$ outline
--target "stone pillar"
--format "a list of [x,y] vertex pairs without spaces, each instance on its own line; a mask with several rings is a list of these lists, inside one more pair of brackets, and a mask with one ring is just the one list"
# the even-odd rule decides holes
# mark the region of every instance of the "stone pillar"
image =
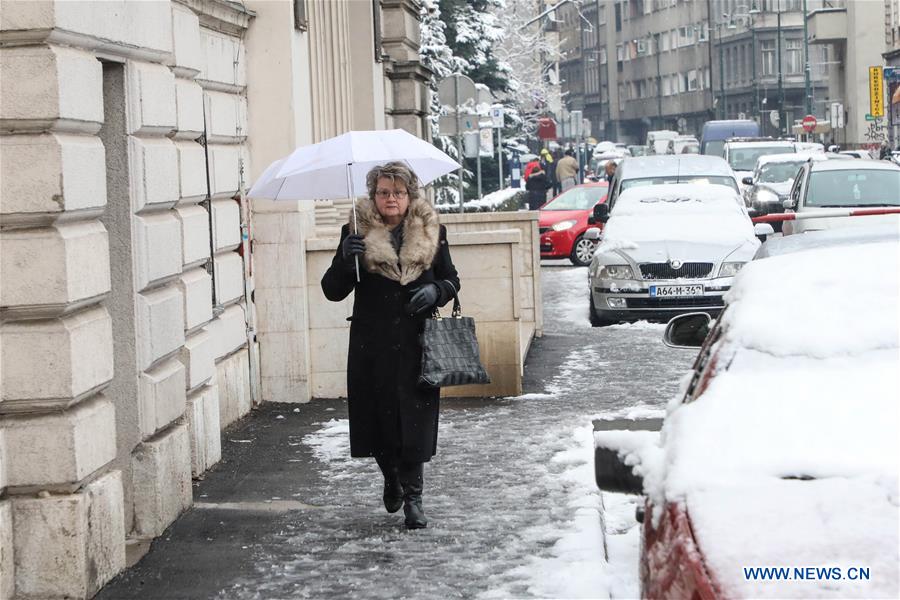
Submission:
[[429,129],[426,120],[429,110],[428,83],[432,74],[419,60],[419,41],[420,37],[419,4],[416,0],[382,0],[382,21],[383,30],[382,47],[389,60],[385,67],[385,73],[390,82],[390,91],[386,109],[389,119],[388,127],[401,128],[422,139],[428,139]]
[[111,286],[108,232],[99,219],[107,202],[103,143],[96,135],[104,119],[101,63],[89,51],[59,46],[37,33],[29,37],[25,22],[38,29],[54,16],[31,3],[5,3],[3,28],[17,28],[19,45],[0,48],[0,60],[4,81],[0,103],[0,170],[0,348],[1,381],[0,411],[0,598],[90,597],[126,564],[121,474],[110,466],[116,455],[116,427],[113,400],[103,393],[113,378],[113,323],[105,305]]
[[[251,364],[258,351],[248,343],[248,326],[254,323],[254,306],[245,298],[243,258],[237,251],[242,243],[242,211],[238,199],[249,161],[245,143],[248,135],[246,65],[247,53],[242,37],[250,22],[251,14],[237,4],[226,11],[212,4],[199,3],[198,24],[190,23],[192,40],[199,34],[199,53],[192,85],[199,85],[201,124],[204,110],[208,161],[203,164],[203,192],[207,193],[207,176],[209,201],[204,203],[211,212],[211,238],[205,238],[205,257],[212,255],[214,302],[212,317],[198,314],[197,320],[189,323],[190,341],[185,350],[191,353],[187,364],[197,363],[196,377],[192,376],[188,384],[193,402],[192,440],[195,473],[199,473],[218,460],[220,453],[218,442],[219,430],[250,412],[257,392],[251,378]],[[192,278],[184,285],[196,285],[199,294],[202,272],[194,268]],[[206,383],[210,366],[214,369],[215,389],[207,389]],[[184,195],[180,206],[190,207],[199,198]],[[218,396],[218,429],[213,411]]]

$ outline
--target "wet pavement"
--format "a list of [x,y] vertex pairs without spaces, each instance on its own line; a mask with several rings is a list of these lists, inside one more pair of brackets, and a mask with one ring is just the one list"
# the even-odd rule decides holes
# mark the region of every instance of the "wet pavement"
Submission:
[[[389,516],[380,504],[381,477],[373,460],[349,459],[345,402],[325,399],[304,405],[266,404],[223,434],[223,459],[194,488],[194,506],[169,528],[144,559],[105,587],[98,599],[455,598],[628,597],[636,594],[636,532],[632,519],[634,499],[600,496],[592,482],[591,420],[602,416],[659,416],[694,354],[666,348],[661,341],[662,326],[642,323],[593,329],[588,323],[586,270],[557,262],[543,265],[545,336],[534,341],[525,368],[524,395],[510,399],[442,399],[438,454],[426,467],[424,500],[429,528],[408,533],[402,526],[402,512]],[[604,524],[609,536],[628,535],[627,542],[607,539],[611,564],[605,564],[601,502],[617,508]]]

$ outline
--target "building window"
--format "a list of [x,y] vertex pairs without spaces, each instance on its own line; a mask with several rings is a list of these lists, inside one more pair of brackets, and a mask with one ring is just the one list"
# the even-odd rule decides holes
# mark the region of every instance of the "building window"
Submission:
[[687,75],[687,87],[688,91],[695,91],[699,89],[699,82],[696,70],[690,70]]
[[616,49],[617,61],[621,63],[624,59],[624,49],[622,44],[616,45]]
[[607,21],[606,22],[606,17],[605,10],[606,6],[603,4],[598,4],[598,25],[605,25]]
[[799,74],[802,70],[802,41],[799,39],[787,39],[785,42],[786,53],[785,54],[785,72],[788,74]]
[[306,7],[306,0],[294,0],[293,4],[294,10],[294,21],[295,29],[302,31],[306,31],[308,28],[308,19]]
[[762,40],[760,45],[761,51],[762,75],[765,76],[773,76],[776,72],[775,40]]
[[615,13],[615,31],[620,32],[622,28],[622,8],[620,3],[616,2],[614,9]]
[[604,65],[607,64],[607,51],[605,47],[603,47],[599,49],[600,64]]

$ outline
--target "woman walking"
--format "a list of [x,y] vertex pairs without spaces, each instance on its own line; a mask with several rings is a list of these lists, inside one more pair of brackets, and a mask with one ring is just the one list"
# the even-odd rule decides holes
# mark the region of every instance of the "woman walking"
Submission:
[[[436,211],[420,196],[417,176],[402,163],[396,162],[373,168],[367,175],[368,198],[357,203],[358,234],[352,234],[352,225],[343,225],[338,249],[320,284],[327,299],[339,302],[355,290],[351,323],[347,372],[351,457],[374,457],[384,477],[383,501],[388,513],[404,509],[406,528],[415,529],[427,527],[422,501],[423,487],[423,466],[436,452],[438,421],[439,389],[420,387],[421,349],[419,335],[435,307],[445,305],[461,287],[450,256],[445,227],[438,223]],[[360,281],[356,281],[355,258],[359,257]]]

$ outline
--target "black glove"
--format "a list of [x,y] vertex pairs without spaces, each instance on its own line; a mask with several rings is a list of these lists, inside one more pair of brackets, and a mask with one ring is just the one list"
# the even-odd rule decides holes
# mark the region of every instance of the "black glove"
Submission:
[[410,300],[404,307],[404,312],[412,316],[417,316],[427,312],[433,309],[437,302],[439,297],[439,287],[434,283],[427,283],[416,287],[411,290],[412,294]]
[[354,257],[361,255],[365,252],[366,247],[363,236],[359,234],[349,234],[344,240],[341,245],[341,249],[342,259],[346,268],[351,269],[355,266],[355,262]]

